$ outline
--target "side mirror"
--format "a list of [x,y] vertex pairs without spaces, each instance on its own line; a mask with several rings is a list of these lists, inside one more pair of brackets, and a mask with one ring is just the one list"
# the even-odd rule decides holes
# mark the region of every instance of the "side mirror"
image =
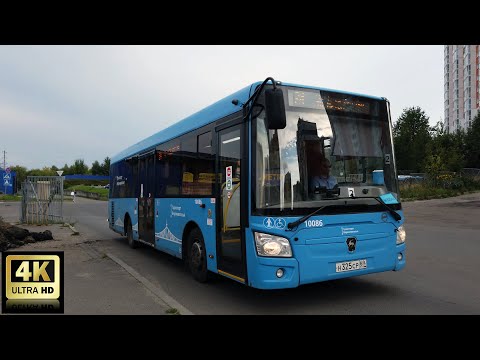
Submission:
[[265,89],[265,108],[268,121],[268,129],[284,129],[286,126],[286,119],[285,106],[284,102],[283,93],[281,89],[277,88],[278,89]]

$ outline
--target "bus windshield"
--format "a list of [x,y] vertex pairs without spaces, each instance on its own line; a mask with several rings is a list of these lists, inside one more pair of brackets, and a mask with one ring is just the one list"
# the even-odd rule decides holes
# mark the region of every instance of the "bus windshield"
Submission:
[[283,87],[287,123],[285,128],[277,130],[268,129],[268,120],[262,104],[263,96],[258,97],[258,110],[253,109],[254,118],[253,123],[253,176],[256,181],[254,185],[254,213],[283,214],[300,214],[325,205],[343,206],[358,205],[368,210],[369,205],[379,205],[375,199],[384,194],[390,193],[398,200],[398,186],[395,174],[392,146],[391,131],[386,101],[336,92],[292,87]]

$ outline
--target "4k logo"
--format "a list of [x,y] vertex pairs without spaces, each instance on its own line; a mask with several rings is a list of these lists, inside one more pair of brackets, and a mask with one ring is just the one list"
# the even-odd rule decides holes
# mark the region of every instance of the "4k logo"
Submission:
[[2,253],[2,262],[4,265],[2,268],[3,287],[2,308],[4,312],[63,312],[63,252],[25,252],[6,252]]
[[49,276],[45,268],[50,264],[51,261],[22,261],[16,272],[16,277],[23,278],[23,281],[29,281],[32,276],[32,272],[29,271],[29,267],[30,263],[33,263],[33,281],[40,281],[40,277],[42,277],[43,281],[47,282],[51,281]]

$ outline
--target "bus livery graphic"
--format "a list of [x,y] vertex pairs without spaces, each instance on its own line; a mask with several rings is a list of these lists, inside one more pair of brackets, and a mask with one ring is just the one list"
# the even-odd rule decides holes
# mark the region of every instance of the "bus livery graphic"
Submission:
[[155,238],[157,239],[161,239],[173,242],[179,244],[183,243],[182,242],[182,240],[176,237],[168,228],[168,223],[166,223],[165,228],[161,231],[157,233],[155,233]]

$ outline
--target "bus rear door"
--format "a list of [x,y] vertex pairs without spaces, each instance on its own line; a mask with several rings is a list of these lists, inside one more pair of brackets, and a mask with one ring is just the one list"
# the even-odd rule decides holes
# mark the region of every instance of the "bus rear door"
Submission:
[[154,153],[150,153],[147,155],[139,158],[139,169],[140,189],[138,201],[138,224],[139,238],[144,241],[149,243],[154,244]]

